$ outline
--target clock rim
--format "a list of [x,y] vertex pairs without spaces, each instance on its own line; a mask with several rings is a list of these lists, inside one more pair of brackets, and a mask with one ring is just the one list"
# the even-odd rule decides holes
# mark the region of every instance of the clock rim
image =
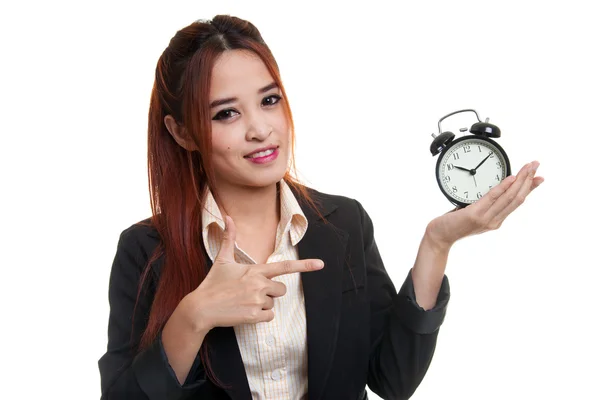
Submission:
[[495,141],[485,136],[474,135],[470,135],[467,135],[454,140],[442,150],[438,157],[435,168],[435,174],[437,183],[440,190],[449,201],[454,205],[460,208],[463,208],[475,203],[465,203],[457,200],[450,196],[444,189],[439,176],[439,166],[446,153],[454,146],[463,141],[477,139],[490,143],[497,148],[505,159],[507,168],[506,177],[502,180],[511,175],[510,161],[503,147]]

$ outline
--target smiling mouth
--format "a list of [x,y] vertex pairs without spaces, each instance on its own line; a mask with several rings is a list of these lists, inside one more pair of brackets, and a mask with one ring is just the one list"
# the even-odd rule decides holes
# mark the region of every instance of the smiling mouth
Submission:
[[272,148],[270,149],[254,153],[250,155],[243,157],[246,158],[250,159],[257,158],[266,157],[272,154],[276,151],[277,148]]

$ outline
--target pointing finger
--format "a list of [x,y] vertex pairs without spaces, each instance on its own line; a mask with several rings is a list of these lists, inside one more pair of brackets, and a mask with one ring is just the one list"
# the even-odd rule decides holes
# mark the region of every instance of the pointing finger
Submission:
[[252,267],[252,270],[270,279],[277,276],[299,272],[308,272],[322,269],[324,265],[323,261],[318,259],[309,259],[305,260],[288,260],[280,262],[260,265]]

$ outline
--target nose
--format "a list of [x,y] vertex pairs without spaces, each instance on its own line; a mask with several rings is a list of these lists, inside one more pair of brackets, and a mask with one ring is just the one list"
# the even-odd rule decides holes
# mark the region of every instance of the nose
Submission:
[[251,141],[255,140],[258,141],[263,141],[269,137],[273,129],[270,123],[263,117],[259,115],[255,115],[250,121],[247,129],[246,136],[246,140]]

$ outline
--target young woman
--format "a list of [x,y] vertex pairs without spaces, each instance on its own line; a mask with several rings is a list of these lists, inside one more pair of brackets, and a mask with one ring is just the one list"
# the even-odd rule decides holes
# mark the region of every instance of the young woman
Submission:
[[367,399],[365,385],[383,398],[408,399],[422,380],[430,364],[450,294],[445,268],[450,247],[459,239],[498,227],[544,179],[535,176],[537,161],[523,167],[517,176],[510,176],[473,205],[435,218],[427,226],[413,267],[397,293],[377,250],[371,219],[358,201],[345,197],[325,194],[300,185],[292,176],[294,132],[291,114],[276,62],[257,29],[249,22],[229,16],[218,16],[210,21],[198,21],[177,32],[158,61],[149,114],[148,159],[152,217],[121,232],[109,285],[110,314],[107,351],[99,361],[103,399]]

